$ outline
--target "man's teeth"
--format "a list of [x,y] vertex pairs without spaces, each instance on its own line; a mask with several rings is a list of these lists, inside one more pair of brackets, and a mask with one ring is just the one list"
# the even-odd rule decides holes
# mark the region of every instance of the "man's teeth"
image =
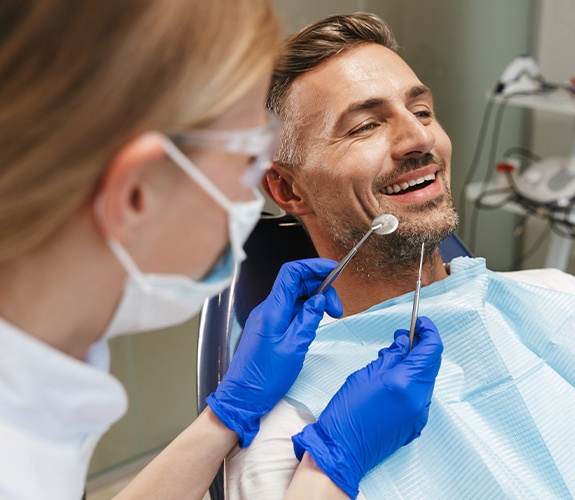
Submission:
[[427,181],[431,181],[435,180],[435,174],[430,174],[407,182],[403,182],[399,184],[395,184],[389,185],[384,188],[386,194],[393,194],[398,193],[416,185],[421,184]]

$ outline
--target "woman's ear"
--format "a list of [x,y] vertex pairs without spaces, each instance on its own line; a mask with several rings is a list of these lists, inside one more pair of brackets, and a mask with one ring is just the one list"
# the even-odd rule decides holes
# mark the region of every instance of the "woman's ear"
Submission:
[[111,161],[107,170],[101,187],[96,196],[96,218],[101,227],[103,234],[125,243],[132,239],[134,232],[145,222],[149,206],[149,192],[145,179],[147,170],[164,157],[164,143],[165,139],[160,133],[150,132],[138,136],[127,143],[118,151]]
[[305,215],[311,211],[307,203],[301,196],[300,190],[298,188],[297,181],[289,170],[276,164],[272,164],[262,181],[262,187],[271,199],[282,209],[287,212],[296,216]]

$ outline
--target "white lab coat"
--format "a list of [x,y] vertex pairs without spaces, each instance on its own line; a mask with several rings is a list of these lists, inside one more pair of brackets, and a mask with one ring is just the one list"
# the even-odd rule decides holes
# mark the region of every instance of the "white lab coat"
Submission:
[[87,362],[81,362],[39,341],[0,318],[0,499],[30,499],[57,500],[80,499],[84,490],[87,470],[92,453],[99,439],[109,427],[123,415],[127,407],[127,397],[121,384],[108,373],[109,355],[107,343],[103,341],[96,343],[89,352]]

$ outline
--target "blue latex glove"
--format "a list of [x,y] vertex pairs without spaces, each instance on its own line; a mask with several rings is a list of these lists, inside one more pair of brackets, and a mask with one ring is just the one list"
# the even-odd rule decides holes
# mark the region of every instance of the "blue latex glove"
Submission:
[[[335,290],[331,287],[323,294],[311,295],[337,263],[330,260],[317,258],[291,262],[283,265],[268,297],[252,311],[246,322],[242,336],[229,368],[215,392],[206,399],[207,404],[226,426],[239,434],[241,447],[249,446],[259,429],[260,418],[269,412],[293,384],[300,372],[309,346],[315,337],[316,331],[325,311],[332,317],[340,317],[344,311]],[[305,301],[298,300],[301,296],[312,296]]]
[[395,331],[395,340],[389,348],[381,349],[378,358],[365,367],[351,374],[323,411],[316,423],[307,425],[302,432],[292,438],[297,459],[301,460],[304,452],[308,451],[319,467],[351,498],[357,498],[360,481],[366,473],[400,448],[419,436],[427,421],[430,403],[435,380],[439,370],[443,346],[435,325],[426,316],[417,319],[417,334],[413,349],[409,352],[408,330]]

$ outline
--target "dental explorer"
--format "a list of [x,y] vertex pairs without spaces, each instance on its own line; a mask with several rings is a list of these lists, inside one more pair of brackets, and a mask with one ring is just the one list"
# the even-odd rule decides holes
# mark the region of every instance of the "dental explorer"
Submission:
[[422,243],[421,250],[420,260],[417,283],[414,295],[414,299],[411,319],[411,323],[409,333],[409,339],[410,345],[409,349],[411,350],[413,346],[416,324],[419,309],[420,293],[421,288],[422,266],[424,254],[424,243]]
[[330,273],[316,290],[313,294],[323,293],[328,288],[344,269],[361,246],[373,232],[379,235],[386,235],[394,232],[398,226],[398,220],[393,214],[383,214],[373,219],[371,228],[343,259],[339,263]]

